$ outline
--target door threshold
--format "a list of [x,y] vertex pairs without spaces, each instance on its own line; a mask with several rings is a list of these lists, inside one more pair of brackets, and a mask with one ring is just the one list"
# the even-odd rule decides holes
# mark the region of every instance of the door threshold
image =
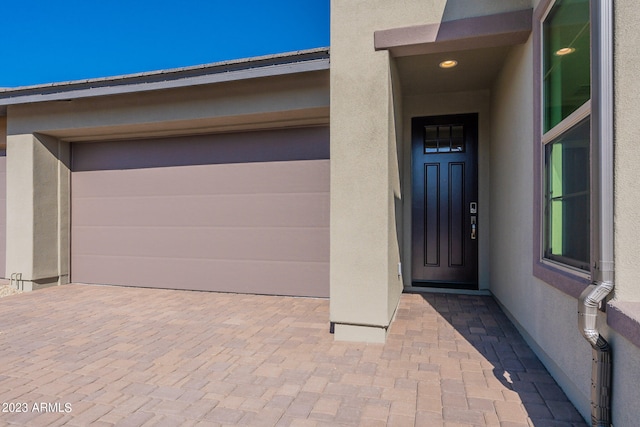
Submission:
[[480,290],[460,289],[447,288],[433,287],[426,287],[422,286],[418,287],[412,286],[410,287],[404,287],[403,293],[419,294],[422,293],[433,293],[456,294],[460,295],[481,296],[493,296],[489,289],[484,289]]

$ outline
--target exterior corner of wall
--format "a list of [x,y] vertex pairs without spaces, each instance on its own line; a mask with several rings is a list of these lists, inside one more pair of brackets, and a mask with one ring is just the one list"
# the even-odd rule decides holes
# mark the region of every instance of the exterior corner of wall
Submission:
[[7,136],[7,193],[6,276],[19,272],[25,282],[54,279],[56,283],[60,275],[59,263],[60,251],[59,228],[60,202],[58,144],[54,138],[32,134],[19,134]]
[[21,135],[7,135],[6,184],[7,188],[6,201],[6,275],[10,276],[15,273],[22,274],[23,280],[31,280],[33,273],[33,257],[34,249],[32,221],[33,217],[33,135],[29,134]]
[[70,251],[71,231],[71,143],[58,140],[58,199],[57,203],[58,207],[58,273],[60,277],[60,284],[65,284],[69,282],[70,268],[70,261],[71,249]]
[[389,116],[388,130],[389,134],[389,236],[389,256],[388,260],[389,280],[388,309],[388,317],[390,321],[393,317],[405,285],[402,268],[403,255],[405,194],[403,192],[403,146],[404,142],[403,129],[402,91],[396,67],[395,61],[390,58],[389,71],[389,98],[388,102]]
[[[390,118],[389,52],[369,52],[355,47],[341,39],[332,48],[331,91],[331,188],[330,192],[331,204],[331,257],[331,299],[330,306],[331,320],[337,323],[366,324],[387,327],[390,320],[390,298],[401,292],[402,285],[397,276],[397,265],[399,253],[394,214],[389,212],[395,208],[393,200],[399,192],[398,162],[389,155],[395,150],[393,122]],[[360,38],[355,44],[368,42]],[[392,271],[397,277],[391,281]],[[338,35],[332,33],[332,42]]]
[[34,242],[33,265],[33,279],[59,277],[58,263],[59,259],[59,195],[60,191],[59,184],[59,178],[58,141],[54,138],[43,135],[35,135],[33,147],[34,158],[31,167],[33,178],[33,236]]

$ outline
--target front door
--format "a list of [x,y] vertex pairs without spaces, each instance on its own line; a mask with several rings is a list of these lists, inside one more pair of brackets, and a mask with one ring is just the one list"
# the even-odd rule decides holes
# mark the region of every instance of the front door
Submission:
[[470,289],[478,289],[478,265],[479,207],[477,201],[477,159],[478,115],[473,114],[412,118],[412,177],[413,183],[412,216],[412,281],[414,286],[444,287]]

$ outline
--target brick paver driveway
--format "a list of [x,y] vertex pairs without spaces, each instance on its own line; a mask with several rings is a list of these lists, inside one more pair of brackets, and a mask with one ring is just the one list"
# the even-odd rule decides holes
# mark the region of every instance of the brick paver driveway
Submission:
[[491,298],[434,294],[404,294],[386,345],[336,343],[328,332],[328,300],[78,285],[69,285],[0,299],[0,399],[3,404],[0,425],[148,426],[231,425],[279,426],[298,425],[431,426],[448,425],[557,426],[584,425],[582,419]]

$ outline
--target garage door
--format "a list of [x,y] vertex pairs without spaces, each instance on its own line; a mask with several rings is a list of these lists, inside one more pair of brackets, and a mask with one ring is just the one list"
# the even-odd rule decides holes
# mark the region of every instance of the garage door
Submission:
[[76,143],[72,146],[71,280],[75,282],[180,289],[285,295],[328,296],[329,286],[329,133],[326,127],[310,128],[132,141]]

